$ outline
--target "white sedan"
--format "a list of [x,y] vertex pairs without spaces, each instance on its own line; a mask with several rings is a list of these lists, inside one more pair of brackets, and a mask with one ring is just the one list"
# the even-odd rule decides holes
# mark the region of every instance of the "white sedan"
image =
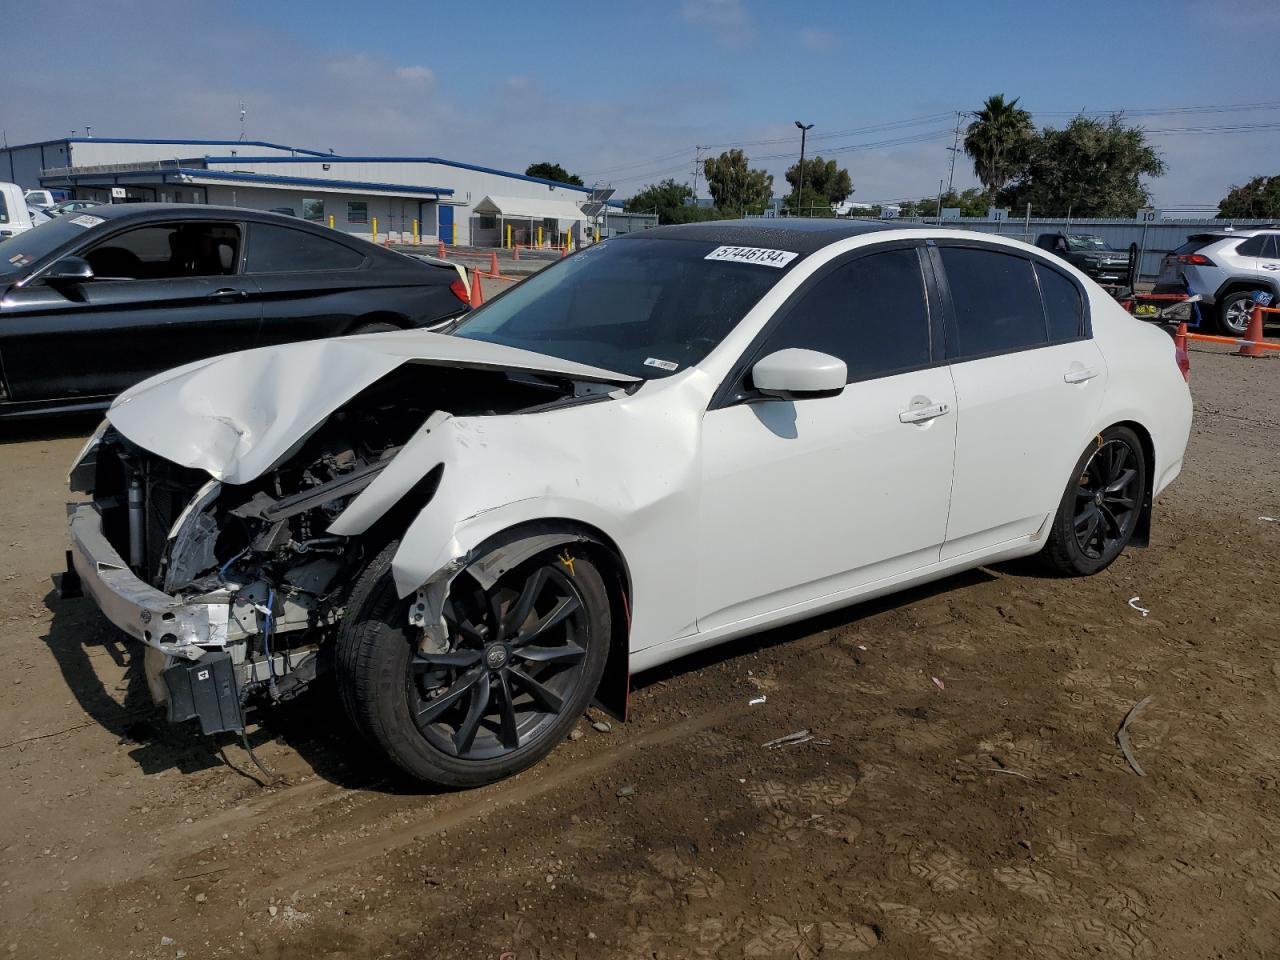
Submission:
[[199,362],[155,377],[122,395],[71,471],[71,487],[93,498],[72,508],[70,590],[79,581],[111,620],[145,645],[148,681],[174,722],[197,717],[205,733],[243,729],[245,708],[293,696],[331,665],[350,718],[389,759],[416,778],[450,787],[484,784],[527,767],[550,751],[592,701],[622,712],[631,674],[717,643],[987,563],[1037,553],[1063,574],[1091,575],[1149,536],[1153,500],[1180,472],[1192,418],[1185,357],[1166,334],[1132,318],[1082,273],[1022,242],[966,232],[868,222],[757,220],[657,228],[591,246],[535,275],[466,317],[453,334],[387,333],[258,349]]

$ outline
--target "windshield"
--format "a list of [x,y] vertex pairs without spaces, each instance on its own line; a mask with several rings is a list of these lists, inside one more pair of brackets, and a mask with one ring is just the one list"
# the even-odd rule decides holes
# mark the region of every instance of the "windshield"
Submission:
[[[59,217],[42,223],[38,226],[0,242],[0,277],[11,277],[26,273],[30,265],[72,240],[85,236],[87,229],[83,222],[77,223],[75,217]],[[102,222],[100,218],[94,218],[98,223]]]
[[1110,250],[1110,248],[1103,238],[1097,236],[1087,235],[1068,235],[1067,240],[1069,247],[1074,250]]
[[706,259],[713,251],[742,248],[722,248],[713,243],[667,239],[628,238],[605,241],[540,272],[466,318],[454,335],[512,346],[647,379],[669,376],[701,361],[798,260],[794,257],[781,268],[750,262]]

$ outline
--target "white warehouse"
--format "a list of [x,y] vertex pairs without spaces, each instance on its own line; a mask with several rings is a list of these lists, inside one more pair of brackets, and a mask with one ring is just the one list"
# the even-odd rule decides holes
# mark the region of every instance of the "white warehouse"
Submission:
[[262,141],[166,140],[72,137],[0,149],[0,177],[25,187],[65,191],[71,198],[123,202],[203,203],[283,211],[363,237],[382,239],[495,247],[505,242],[556,244],[571,236],[576,245],[606,232],[607,210],[621,208],[609,189],[592,189],[436,157],[342,156]]

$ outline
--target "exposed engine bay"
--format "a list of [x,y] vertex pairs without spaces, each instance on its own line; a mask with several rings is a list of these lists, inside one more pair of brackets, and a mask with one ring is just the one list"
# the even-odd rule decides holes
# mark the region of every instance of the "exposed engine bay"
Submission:
[[[72,469],[71,488],[92,493],[104,535],[138,578],[177,601],[210,604],[209,611],[226,611],[226,624],[213,624],[207,644],[179,656],[170,613],[147,623],[147,677],[154,699],[169,702],[170,720],[199,715],[207,733],[219,728],[195,707],[172,702],[187,695],[172,675],[182,656],[198,657],[227,671],[240,706],[254,698],[275,702],[294,696],[322,671],[353,580],[367,560],[396,536],[433,496],[444,466],[431,470],[382,519],[357,537],[330,534],[331,523],[381,474],[416,431],[434,415],[479,416],[523,413],[604,398],[611,386],[543,372],[457,368],[408,363],[393,370],[334,411],[263,474],[244,484],[223,483],[200,469],[180,466],[145,450],[108,426],[93,451]],[[223,729],[239,729],[234,716]]]

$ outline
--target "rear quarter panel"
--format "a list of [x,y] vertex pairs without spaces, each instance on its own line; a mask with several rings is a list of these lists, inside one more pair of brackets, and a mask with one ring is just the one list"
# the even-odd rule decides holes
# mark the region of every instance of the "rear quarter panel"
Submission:
[[1153,495],[1159,495],[1180,472],[1189,437],[1192,419],[1192,401],[1189,388],[1176,364],[1173,340],[1164,330],[1131,316],[1101,290],[1090,289],[1090,304],[1094,336],[1106,360],[1108,371],[1107,389],[1098,417],[1098,431],[1117,422],[1132,421],[1144,427],[1151,437],[1154,450],[1154,461],[1152,465]]

